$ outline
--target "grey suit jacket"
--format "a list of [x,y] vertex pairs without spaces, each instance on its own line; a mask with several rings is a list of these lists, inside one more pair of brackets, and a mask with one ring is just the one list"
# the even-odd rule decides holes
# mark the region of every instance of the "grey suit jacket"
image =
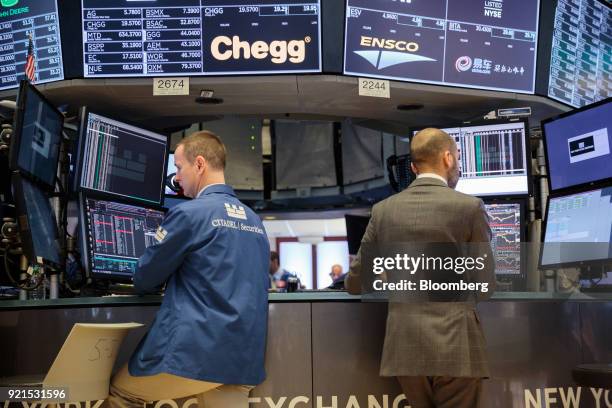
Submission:
[[[401,303],[390,302],[380,372],[381,376],[440,376],[463,377],[489,377],[484,337],[475,306],[475,302],[435,302]],[[489,293],[478,299],[489,297],[495,286],[493,259],[490,245],[491,235],[487,215],[482,200],[456,191],[446,186],[442,181],[432,178],[421,178],[414,181],[407,189],[373,206],[372,216],[361,243],[383,243],[420,241],[458,243],[481,242],[486,249],[489,261],[479,280],[489,283]],[[350,293],[357,294],[361,292],[361,248],[351,266],[344,284]]]

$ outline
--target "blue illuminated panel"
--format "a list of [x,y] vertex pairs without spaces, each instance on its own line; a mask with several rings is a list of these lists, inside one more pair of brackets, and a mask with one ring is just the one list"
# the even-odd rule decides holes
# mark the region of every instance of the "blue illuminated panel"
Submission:
[[247,1],[231,0],[159,0],[155,1],[103,0],[82,0],[83,28],[84,77],[197,75],[310,72],[321,72],[320,27],[320,0],[251,0]]
[[581,107],[606,98],[612,96],[612,12],[609,5],[603,4],[596,0],[558,0],[553,33],[548,95],[553,98],[566,103],[575,107]]
[[345,74],[476,88],[533,93],[534,89],[537,44],[539,0],[516,1],[448,0],[347,0],[344,69]]
[[9,7],[5,6],[0,8],[0,90],[17,87],[20,80],[25,78],[25,67],[30,35],[32,36],[33,52],[35,59],[35,78],[34,83],[39,84],[64,79],[61,44],[56,0],[32,1],[26,1],[22,0]]

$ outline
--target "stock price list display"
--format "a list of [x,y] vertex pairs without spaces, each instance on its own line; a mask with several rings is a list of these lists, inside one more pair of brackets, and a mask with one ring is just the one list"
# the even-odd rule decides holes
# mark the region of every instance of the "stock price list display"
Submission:
[[466,0],[462,1],[440,0],[419,1],[413,0],[347,0],[345,34],[344,72],[347,74],[428,83],[527,93],[534,93],[539,5],[539,0]]
[[558,0],[553,33],[548,96],[576,107],[584,106],[611,96],[612,91],[612,12],[609,5],[603,4],[596,0]]
[[35,78],[34,83],[42,83],[64,79],[57,5],[55,0],[47,0],[45,1],[21,1],[9,7],[5,6],[0,8],[0,90],[17,87],[19,81],[25,77],[25,67],[30,35],[32,38],[35,61]]
[[83,28],[84,77],[148,76],[313,72],[321,72],[320,40],[320,0],[244,1],[220,0],[216,1],[184,0],[131,1],[127,0],[106,1],[98,0],[82,0]]

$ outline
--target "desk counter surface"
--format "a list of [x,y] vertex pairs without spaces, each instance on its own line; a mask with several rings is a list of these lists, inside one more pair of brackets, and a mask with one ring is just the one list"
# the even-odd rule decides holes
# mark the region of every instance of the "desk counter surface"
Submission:
[[[97,297],[85,297],[39,300],[6,300],[0,301],[0,310],[19,309],[54,308],[89,307],[98,307],[132,305],[159,305],[163,297],[158,295],[150,295],[146,296],[119,296]],[[555,302],[568,301],[612,301],[612,293],[587,293],[525,292],[499,292],[494,294],[488,302],[511,301],[551,301]],[[338,291],[304,291],[293,293],[269,293],[269,301],[273,303],[304,302],[361,302],[361,297]]]
[[[379,377],[380,355],[385,339],[387,305],[381,302],[373,302],[342,292],[313,291],[293,293],[270,293],[266,363],[268,379],[254,390],[252,396],[261,401],[252,408],[267,408],[274,401],[286,402],[291,406],[306,397],[309,403],[298,402],[297,406],[308,408],[319,406],[371,406],[368,401],[388,396],[390,402],[403,392],[395,378]],[[526,395],[540,399],[545,389],[560,390],[563,396],[576,391],[571,374],[574,367],[580,364],[612,361],[612,294],[499,292],[477,306],[486,340],[492,376],[483,386],[483,406],[505,408],[525,406]],[[147,325],[128,334],[119,352],[116,363],[117,369],[127,362],[156,316],[162,296],[114,296],[31,301],[0,300],[0,351],[0,377],[47,372],[74,323],[140,322]],[[579,406],[596,406],[590,392],[584,393]],[[349,397],[359,399],[359,405],[351,405]],[[332,403],[332,398],[338,398],[338,404]]]

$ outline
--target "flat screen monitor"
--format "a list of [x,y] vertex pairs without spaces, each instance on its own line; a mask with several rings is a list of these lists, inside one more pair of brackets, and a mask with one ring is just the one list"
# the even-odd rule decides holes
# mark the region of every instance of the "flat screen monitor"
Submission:
[[534,93],[539,11],[539,0],[514,1],[448,0],[425,1],[347,0],[345,31],[344,74],[417,82],[526,93]]
[[542,122],[548,168],[550,189],[554,191],[585,184],[612,179],[612,98],[559,116]]
[[610,57],[612,53],[612,10],[609,2],[594,0],[558,0],[556,9],[552,39],[548,93],[550,97],[575,107],[581,107],[612,96],[612,61]]
[[78,165],[79,188],[112,194],[128,199],[161,206],[163,202],[167,163],[169,137],[164,135],[83,109],[81,114],[80,137],[79,147],[80,151],[80,161]]
[[19,81],[25,77],[26,62],[30,45],[29,35],[32,35],[32,43],[31,54],[34,58],[32,73],[35,83],[39,84],[64,79],[58,10],[56,0],[9,0],[3,1],[0,10],[0,90],[14,88],[19,85]]
[[10,166],[12,170],[18,170],[37,181],[42,183],[48,187],[53,188],[55,184],[60,148],[62,137],[63,115],[31,85],[25,81],[21,81],[17,102],[17,109],[14,122],[14,132],[11,139],[10,160]]
[[82,14],[84,77],[94,77],[227,75],[240,74],[301,73],[321,71],[321,23],[320,0],[246,0],[201,1],[183,0],[168,1],[96,0],[81,0]]
[[370,219],[369,216],[352,215],[346,214],[345,217],[349,254],[354,255],[358,253],[361,243],[361,241],[365,232]]
[[526,121],[515,121],[513,122],[494,123],[479,125],[473,125],[442,129],[455,139],[460,153],[460,164],[461,176],[456,187],[457,191],[476,196],[515,196],[526,195],[530,193],[529,179],[530,171],[530,162],[528,152],[528,126]]
[[12,179],[13,185],[13,193],[15,201],[22,247],[25,255],[31,264],[48,265],[55,269],[60,268],[62,261],[60,241],[55,214],[50,204],[47,194],[32,182],[15,172]]
[[498,203],[486,203],[485,207],[489,217],[489,224],[492,234],[492,248],[495,259],[495,271],[496,275],[521,276],[521,242],[523,239],[523,205],[519,202],[500,202]]
[[540,262],[542,267],[555,267],[604,262],[609,261],[612,257],[612,186],[568,195],[563,195],[549,198],[545,223],[544,240],[542,247]]
[[81,236],[83,243],[83,263],[92,277],[106,280],[130,282],[137,267],[138,258],[144,253],[145,249],[156,242],[155,234],[164,217],[164,211],[158,208],[131,205],[121,202],[81,194],[81,215],[80,213]]

